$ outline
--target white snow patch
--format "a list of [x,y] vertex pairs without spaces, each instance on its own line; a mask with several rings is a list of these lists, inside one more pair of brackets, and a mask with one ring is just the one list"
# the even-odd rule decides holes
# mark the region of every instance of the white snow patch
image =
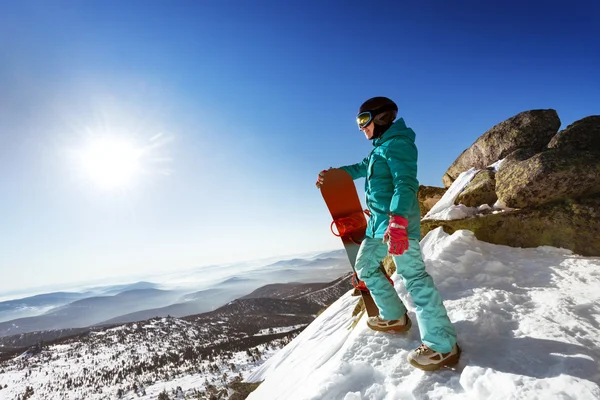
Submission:
[[478,241],[470,231],[458,231],[450,236],[440,228],[430,232],[421,242],[425,262],[444,299],[449,315],[457,330],[459,343],[464,351],[457,368],[428,373],[413,368],[406,360],[408,353],[419,345],[418,322],[414,314],[414,306],[400,279],[395,279],[396,288],[409,310],[413,323],[411,331],[404,335],[375,332],[368,329],[363,318],[353,331],[347,329],[352,321],[351,312],[358,298],[346,294],[332,305],[287,346],[250,374],[249,381],[265,381],[247,399],[252,400],[275,399],[304,400],[342,399],[346,400],[441,399],[559,399],[596,400],[600,398],[600,266],[600,258],[577,256],[566,250],[546,246],[526,249],[495,245]]
[[422,219],[458,219],[456,218],[450,218],[449,212],[446,212],[447,209],[454,207],[454,201],[476,174],[480,170],[472,168],[467,171],[462,172],[447,190],[442,197],[429,211]]
[[[463,219],[477,215],[486,212],[497,213],[512,210],[512,208],[507,207],[499,200],[491,207],[486,204],[475,207],[468,207],[462,204],[454,205],[455,200],[480,170],[472,168],[467,171],[462,172],[447,190],[442,197],[429,211],[423,218],[431,220],[452,220]],[[497,172],[505,159],[500,159],[486,168],[492,171]]]

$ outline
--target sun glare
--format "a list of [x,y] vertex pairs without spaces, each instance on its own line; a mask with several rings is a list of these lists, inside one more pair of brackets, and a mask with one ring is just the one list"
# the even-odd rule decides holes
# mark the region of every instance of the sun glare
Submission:
[[104,189],[110,189],[127,186],[132,183],[137,175],[139,175],[142,169],[142,158],[144,151],[142,148],[138,148],[131,143],[124,140],[104,138],[98,139],[89,141],[78,153],[81,167],[86,176],[95,184]]

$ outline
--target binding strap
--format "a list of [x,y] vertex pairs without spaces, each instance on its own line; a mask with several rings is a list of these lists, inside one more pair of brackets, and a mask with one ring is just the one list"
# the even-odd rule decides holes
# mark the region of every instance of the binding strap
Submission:
[[[353,233],[359,233],[363,235],[365,231],[367,226],[367,222],[365,216],[364,218],[363,212],[370,217],[370,212],[368,209],[363,211],[356,212],[346,217],[343,217],[333,220],[330,226],[330,229],[334,236],[339,237],[347,237],[356,244],[360,244],[360,241],[356,241],[353,237]],[[335,224],[337,231],[336,233],[333,228]]]

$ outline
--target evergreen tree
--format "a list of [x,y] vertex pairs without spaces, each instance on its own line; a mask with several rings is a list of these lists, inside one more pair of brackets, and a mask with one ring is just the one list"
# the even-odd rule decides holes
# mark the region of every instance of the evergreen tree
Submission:
[[24,394],[21,398],[22,400],[26,400],[33,396],[34,392],[33,388],[29,386],[27,386]]

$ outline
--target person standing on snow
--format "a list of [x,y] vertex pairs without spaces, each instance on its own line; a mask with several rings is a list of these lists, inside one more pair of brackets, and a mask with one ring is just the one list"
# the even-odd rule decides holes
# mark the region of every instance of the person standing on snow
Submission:
[[[362,104],[357,115],[358,127],[373,144],[374,148],[361,163],[339,167],[350,174],[353,179],[366,178],[365,185],[366,204],[370,212],[366,233],[358,253],[355,268],[359,279],[365,282],[379,311],[379,316],[368,317],[367,324],[372,330],[404,332],[408,331],[412,325],[405,306],[395,290],[380,269],[380,263],[389,252],[393,257],[397,274],[401,277],[416,306],[416,314],[420,329],[422,344],[408,354],[408,360],[413,366],[425,370],[435,370],[458,362],[460,351],[456,341],[456,332],[449,319],[441,297],[430,275],[426,272],[420,249],[420,212],[417,196],[418,187],[417,172],[417,149],[414,142],[415,134],[411,128],[407,128],[402,117],[396,120],[398,106],[387,97],[374,97]],[[327,169],[318,175],[317,187],[321,186],[327,176]]]

